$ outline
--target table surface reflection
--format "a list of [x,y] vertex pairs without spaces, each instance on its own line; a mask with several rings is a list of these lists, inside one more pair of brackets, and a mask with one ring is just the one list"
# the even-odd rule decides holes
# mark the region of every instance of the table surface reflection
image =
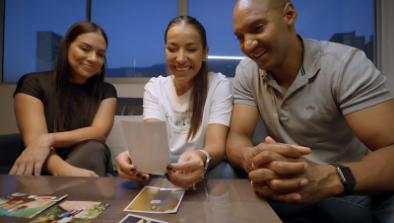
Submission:
[[[169,222],[268,222],[273,223],[281,221],[266,201],[255,194],[253,191],[249,181],[245,179],[206,179],[197,185],[197,191],[186,191],[180,206],[176,214],[155,214],[127,212],[123,211],[126,207],[141,190],[146,185],[167,188],[172,188],[176,187],[164,178],[154,178],[142,183],[138,183],[138,188],[134,182],[130,182],[124,179],[108,177],[94,178],[42,176],[37,177],[31,176],[21,176],[1,175],[0,184],[1,196],[5,197],[15,192],[40,195],[51,195],[60,196],[68,193],[66,200],[87,201],[97,201],[110,203],[109,207],[95,219],[91,222],[118,222],[124,218],[127,214],[131,213],[156,219]],[[0,216],[0,222],[30,222],[35,219],[38,215],[31,219],[15,218]]]

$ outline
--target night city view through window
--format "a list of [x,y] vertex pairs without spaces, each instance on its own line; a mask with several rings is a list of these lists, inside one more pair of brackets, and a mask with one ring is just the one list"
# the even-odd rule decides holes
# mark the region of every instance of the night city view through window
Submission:
[[[101,26],[108,35],[109,42],[106,56],[107,66],[106,77],[152,77],[160,75],[166,76],[168,71],[165,64],[164,33],[167,25],[177,14],[177,0],[117,1],[96,0],[92,1],[91,20]],[[6,0],[5,15],[3,68],[3,82],[17,82],[22,75],[31,72],[49,70],[53,69],[56,61],[60,40],[70,26],[77,22],[86,20],[86,1],[73,0],[59,1],[43,0],[39,1],[23,0],[14,1]],[[355,47],[364,51],[369,59],[373,60],[374,42],[374,0],[325,0],[321,1],[309,0],[292,0],[298,12],[298,19],[296,23],[297,32],[307,38],[337,42]],[[209,66],[212,71],[220,72],[230,77],[234,76],[236,67],[240,60],[244,57],[239,48],[238,42],[233,34],[232,19],[232,12],[236,0],[188,0],[188,14],[198,19],[206,28],[209,48]]]

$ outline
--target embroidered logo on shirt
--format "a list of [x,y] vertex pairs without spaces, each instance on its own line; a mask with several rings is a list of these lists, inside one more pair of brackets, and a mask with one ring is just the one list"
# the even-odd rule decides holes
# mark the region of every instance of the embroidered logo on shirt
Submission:
[[315,110],[315,107],[310,105],[311,106],[306,107],[306,110]]

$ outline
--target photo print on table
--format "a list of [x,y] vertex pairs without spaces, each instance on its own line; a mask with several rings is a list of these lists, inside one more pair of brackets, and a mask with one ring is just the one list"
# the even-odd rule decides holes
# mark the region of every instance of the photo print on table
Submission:
[[53,208],[42,215],[30,223],[61,223],[72,222],[85,223],[89,223],[106,209],[110,205],[107,203],[96,202],[88,201],[65,201]]
[[68,195],[60,196],[62,197],[50,196],[32,195],[16,192],[6,197],[2,197],[0,200],[0,216],[18,217],[27,218],[31,218],[42,212],[58,202],[66,197]]
[[184,194],[184,189],[178,188],[164,188],[145,186],[142,190],[124,210],[125,211],[137,212],[154,213],[176,213],[178,209]]

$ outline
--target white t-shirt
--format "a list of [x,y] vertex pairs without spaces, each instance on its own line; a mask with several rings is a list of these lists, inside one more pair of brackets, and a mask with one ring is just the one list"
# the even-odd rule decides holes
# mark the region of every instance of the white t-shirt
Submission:
[[188,90],[183,96],[177,96],[174,84],[173,75],[166,77],[160,76],[156,78],[152,78],[145,86],[143,105],[144,110],[143,112],[144,120],[152,118],[167,122],[167,128],[169,139],[169,146],[172,155],[179,155],[189,150],[202,150],[205,146],[206,134],[208,124],[221,124],[229,127],[232,110],[232,95],[230,83],[224,75],[220,73],[209,72],[208,77],[208,92],[203,114],[203,119],[200,127],[196,135],[193,139],[186,142],[186,138],[190,127],[190,121],[192,114],[190,107],[190,100],[192,88]]

